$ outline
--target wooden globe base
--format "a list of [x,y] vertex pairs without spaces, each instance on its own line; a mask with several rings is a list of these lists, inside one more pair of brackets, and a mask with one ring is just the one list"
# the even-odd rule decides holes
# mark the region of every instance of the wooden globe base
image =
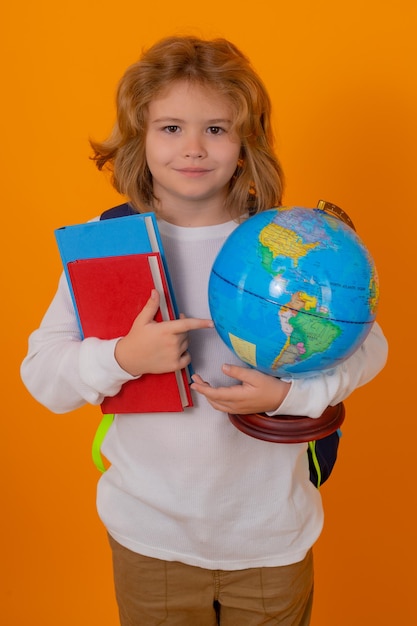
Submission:
[[261,440],[278,443],[301,443],[321,439],[329,435],[338,429],[344,421],[345,413],[345,408],[342,402],[334,406],[330,406],[317,418],[312,418],[304,416],[293,416],[281,415],[274,417],[270,417],[262,413],[244,415],[240,414],[229,414],[230,421],[242,432],[248,435]]

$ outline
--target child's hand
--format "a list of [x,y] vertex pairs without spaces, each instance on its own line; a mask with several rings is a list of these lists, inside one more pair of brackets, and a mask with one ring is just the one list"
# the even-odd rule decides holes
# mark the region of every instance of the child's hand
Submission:
[[212,320],[182,317],[177,320],[157,322],[154,319],[159,307],[160,298],[157,290],[153,290],[150,298],[133,323],[129,333],[117,342],[115,350],[115,357],[120,366],[127,372],[133,376],[138,376],[147,373],[161,373],[174,371],[182,369],[190,363],[190,356],[188,352],[188,331],[205,328],[213,328]]
[[193,382],[191,389],[205,396],[211,405],[217,410],[234,414],[247,414],[274,411],[281,405],[289,390],[291,384],[255,370],[237,366],[223,365],[223,372],[229,376],[242,382],[234,386],[213,388],[197,374],[192,376]]

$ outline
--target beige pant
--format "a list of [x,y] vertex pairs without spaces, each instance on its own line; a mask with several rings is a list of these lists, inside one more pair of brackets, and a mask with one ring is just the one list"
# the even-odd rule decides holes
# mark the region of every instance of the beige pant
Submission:
[[121,626],[155,626],[159,625],[180,626],[256,626],[262,625],[307,626],[310,622],[313,594],[313,559],[311,550],[303,561],[289,566],[258,568],[234,571],[208,570],[175,562],[169,562],[139,555],[123,547],[109,537],[112,550],[116,596],[118,601]]

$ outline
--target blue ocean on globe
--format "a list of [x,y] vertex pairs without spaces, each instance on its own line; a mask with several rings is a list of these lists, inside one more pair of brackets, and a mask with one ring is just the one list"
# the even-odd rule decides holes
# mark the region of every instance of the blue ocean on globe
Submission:
[[322,210],[299,207],[279,207],[257,214],[239,225],[226,241],[213,264],[208,289],[210,311],[217,332],[230,349],[246,364],[268,374],[278,377],[303,377],[331,368],[345,360],[360,346],[370,331],[376,316],[379,294],[378,277],[374,262],[367,248],[353,229],[342,221]]

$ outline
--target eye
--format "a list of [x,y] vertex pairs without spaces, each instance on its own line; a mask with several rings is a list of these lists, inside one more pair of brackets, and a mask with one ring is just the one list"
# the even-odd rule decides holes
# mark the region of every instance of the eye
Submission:
[[218,126],[211,126],[207,129],[209,134],[218,135],[222,134],[222,133],[226,132],[225,129],[222,128]]
[[180,129],[180,127],[176,125],[168,125],[163,128],[163,130],[169,134],[173,134],[177,133]]

